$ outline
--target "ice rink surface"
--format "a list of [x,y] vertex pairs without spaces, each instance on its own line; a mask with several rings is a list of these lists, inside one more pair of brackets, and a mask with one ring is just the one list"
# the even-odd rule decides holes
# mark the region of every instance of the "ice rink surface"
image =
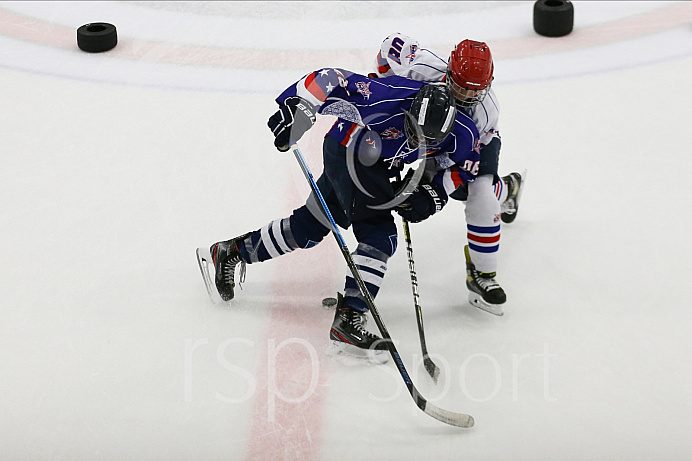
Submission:
[[[0,290],[0,445],[7,460],[337,460],[353,458],[379,460],[684,460],[692,458],[691,282],[692,267],[689,127],[692,103],[692,2],[575,2],[575,31],[562,39],[539,37],[531,27],[533,2],[112,2],[0,2],[0,247],[3,257]],[[418,411],[393,365],[362,365],[326,355],[332,312],[321,308],[321,299],[340,291],[347,268],[331,236],[316,248],[248,267],[247,279],[230,307],[210,304],[194,258],[194,249],[254,230],[302,205],[310,190],[294,158],[276,151],[265,120],[277,109],[273,98],[308,72],[328,65],[369,73],[382,38],[399,31],[444,54],[465,37],[488,42],[495,56],[495,91],[501,101],[501,174],[528,169],[529,175],[517,221],[503,227],[498,278],[509,295],[504,317],[496,317],[468,306],[464,281],[464,204],[451,201],[440,215],[411,228],[428,348],[443,372],[436,386],[423,370],[403,240],[390,265],[376,304],[416,385],[428,399],[444,409],[473,414],[477,424],[469,430],[447,426]],[[110,52],[89,55],[76,47],[76,28],[91,21],[116,24],[120,43]],[[300,143],[315,175],[320,171],[320,139],[330,120],[324,116]]]

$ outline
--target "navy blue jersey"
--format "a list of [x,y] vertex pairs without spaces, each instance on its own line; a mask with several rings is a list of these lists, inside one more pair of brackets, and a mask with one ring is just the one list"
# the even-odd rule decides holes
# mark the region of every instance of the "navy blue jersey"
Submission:
[[390,168],[394,175],[403,168],[404,164],[412,163],[421,158],[434,159],[436,173],[433,180],[441,184],[449,194],[460,185],[474,180],[477,174],[480,160],[478,131],[473,120],[465,113],[458,111],[453,132],[440,144],[434,148],[422,149],[410,148],[404,129],[404,111],[408,111],[419,89],[427,83],[396,76],[381,78],[372,78],[336,68],[324,68],[309,74],[287,89],[276,99],[279,104],[289,97],[299,96],[312,103],[320,114],[337,116],[337,120],[327,134],[348,148],[353,143],[367,142],[377,149],[381,158]]

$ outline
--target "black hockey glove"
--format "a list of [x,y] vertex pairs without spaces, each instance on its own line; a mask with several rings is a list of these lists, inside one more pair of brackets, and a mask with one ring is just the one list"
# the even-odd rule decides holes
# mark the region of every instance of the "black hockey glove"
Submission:
[[415,223],[421,222],[442,209],[447,202],[448,198],[446,193],[441,185],[433,182],[429,184],[423,184],[416,187],[409,198],[404,202],[396,207],[395,210],[400,216],[410,222]]
[[314,106],[309,102],[304,99],[297,96],[293,96],[286,99],[277,112],[270,117],[268,121],[268,126],[272,131],[275,137],[274,144],[279,151],[284,152],[290,148],[290,145],[298,141],[307,130],[311,128],[316,119]]

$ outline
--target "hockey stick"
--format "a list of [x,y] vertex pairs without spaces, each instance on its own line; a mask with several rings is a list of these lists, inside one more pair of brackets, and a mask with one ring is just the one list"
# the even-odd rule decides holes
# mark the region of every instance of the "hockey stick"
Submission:
[[374,301],[353,260],[347,246],[323,197],[297,145],[293,144],[292,150],[313,192],[319,200],[322,209],[330,223],[332,232],[338,244],[342,254],[367,303],[371,313],[394,362],[414,401],[421,410],[430,416],[442,422],[455,426],[468,428],[474,425],[474,418],[467,414],[457,413],[442,409],[427,401],[418,391],[411,379],[395,346],[375,306]]
[[416,314],[419,335],[421,348],[423,355],[424,367],[436,384],[440,373],[439,367],[433,362],[428,353],[426,344],[422,313],[422,309],[419,303],[419,299],[417,278],[413,256],[413,252],[408,221],[402,217],[405,240],[407,245],[407,252],[413,297]]
[[[411,242],[409,222],[402,217],[405,240],[407,245],[407,252],[413,297],[422,352],[423,354],[424,365],[434,382],[437,383],[440,372],[439,368],[432,360],[429,356],[427,349],[424,330],[422,311],[419,301],[417,278],[413,256],[412,242]],[[402,177],[398,176],[400,182]]]

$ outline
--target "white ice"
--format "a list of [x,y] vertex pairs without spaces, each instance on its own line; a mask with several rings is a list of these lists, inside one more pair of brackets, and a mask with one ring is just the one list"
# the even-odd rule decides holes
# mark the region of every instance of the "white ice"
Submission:
[[[0,301],[0,458],[11,460],[339,460],[344,459],[435,460],[683,460],[692,458],[691,262],[690,111],[692,104],[692,10],[687,2],[575,2],[575,32],[564,38],[538,37],[531,28],[533,2],[113,2],[0,2]],[[503,317],[496,317],[467,305],[463,261],[465,226],[462,202],[450,202],[441,214],[411,228],[428,347],[443,374],[435,387],[422,366],[403,237],[375,303],[421,393],[441,408],[474,415],[476,426],[465,430],[442,424],[417,410],[393,364],[371,366],[326,356],[332,312],[322,309],[320,300],[341,290],[347,268],[331,235],[316,248],[248,267],[247,279],[230,307],[210,304],[194,258],[194,249],[256,229],[301,205],[310,190],[293,156],[276,152],[265,120],[276,110],[275,96],[303,75],[326,65],[367,73],[382,39],[396,30],[444,51],[465,37],[487,41],[496,53],[495,90],[502,104],[502,174],[528,169],[529,174],[517,221],[503,227],[498,278],[510,297]],[[120,44],[108,53],[87,54],[76,47],[76,28],[99,20],[117,25]],[[301,143],[314,174],[320,171],[320,137],[330,120],[323,118]]]

